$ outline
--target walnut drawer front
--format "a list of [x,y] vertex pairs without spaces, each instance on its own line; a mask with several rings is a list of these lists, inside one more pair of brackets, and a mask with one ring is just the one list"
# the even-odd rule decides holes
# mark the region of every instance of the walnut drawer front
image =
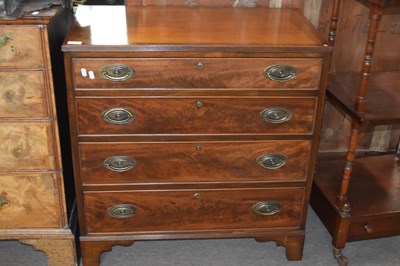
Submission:
[[74,59],[72,68],[75,88],[300,88],[317,90],[321,69],[321,59],[257,58],[253,59],[227,58],[153,58],[131,59],[118,58],[90,59],[85,58],[81,59]]
[[111,143],[84,143],[79,145],[82,179],[82,183],[87,184],[130,183],[160,183],[205,182],[276,181],[306,181],[311,141],[288,140],[286,141],[239,142],[165,142],[143,143],[125,143],[121,144]]
[[78,129],[79,135],[92,134],[195,134],[254,133],[267,134],[294,133],[309,134],[313,132],[316,101],[316,97],[263,97],[251,98],[231,97],[203,98],[189,97],[185,98],[76,98]]
[[27,67],[43,67],[43,56],[41,47],[41,35],[40,28],[35,26],[4,26],[0,26],[0,35],[3,44],[0,48],[0,67],[26,68]]
[[43,71],[22,71],[18,72],[12,71],[0,71],[0,117],[9,118],[41,118],[48,117],[49,115],[44,87]]
[[58,187],[56,174],[46,173],[22,173],[18,174],[14,173],[10,174],[0,173],[0,229],[15,228],[38,228],[61,227],[61,211],[60,196],[57,187]]
[[96,233],[131,232],[148,233],[154,231],[202,230],[225,229],[230,230],[239,228],[243,229],[260,228],[266,230],[280,228],[299,228],[301,217],[301,213],[303,206],[304,188],[277,188],[269,189],[226,189],[204,190],[165,190],[143,191],[107,192],[84,192],[84,213],[87,234]]
[[54,151],[51,140],[52,140],[51,125],[48,123],[1,123],[0,130],[0,139],[2,140],[0,143],[0,170],[5,171],[11,171],[16,169],[21,170],[51,170],[55,168],[55,158]]

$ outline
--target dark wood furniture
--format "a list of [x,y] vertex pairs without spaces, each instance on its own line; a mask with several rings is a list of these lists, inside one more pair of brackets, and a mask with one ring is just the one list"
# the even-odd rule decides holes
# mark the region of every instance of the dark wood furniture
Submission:
[[72,211],[73,192],[66,201],[64,177],[73,183],[71,172],[63,171],[62,155],[59,131],[58,119],[65,122],[60,124],[68,125],[62,113],[56,113],[56,95],[65,93],[64,71],[62,63],[61,45],[72,19],[72,11],[57,7],[43,10],[34,15],[28,15],[16,20],[0,20],[0,240],[18,240],[46,253],[49,265],[60,266],[72,266],[77,264],[74,236],[69,226],[69,218]]
[[[394,155],[374,156],[356,158],[358,137],[361,131],[376,125],[396,124],[400,123],[400,73],[399,69],[372,71],[374,67],[373,57],[378,34],[380,21],[384,14],[400,14],[400,1],[392,1],[364,0],[359,2],[368,7],[370,11],[367,40],[362,44],[365,48],[362,65],[359,72],[342,72],[338,67],[332,75],[331,81],[327,91],[327,97],[332,104],[350,116],[352,120],[352,131],[347,154],[345,160],[319,159],[311,199],[312,206],[329,231],[333,238],[334,254],[340,264],[347,264],[347,259],[341,254],[346,242],[396,235],[400,234],[400,169],[398,161]],[[341,1],[335,0],[333,6],[330,37],[332,45],[341,38],[340,31],[336,31],[341,22],[339,13]]]
[[317,148],[331,48],[318,35],[312,26],[298,10],[284,9],[183,8],[177,7],[80,7],[77,12],[77,21],[67,36],[64,45],[72,144],[81,236],[82,255],[84,266],[99,265],[101,253],[111,249],[113,245],[131,245],[135,240],[252,237],[259,241],[274,241],[286,247],[288,260],[299,260],[302,256],[306,215]]

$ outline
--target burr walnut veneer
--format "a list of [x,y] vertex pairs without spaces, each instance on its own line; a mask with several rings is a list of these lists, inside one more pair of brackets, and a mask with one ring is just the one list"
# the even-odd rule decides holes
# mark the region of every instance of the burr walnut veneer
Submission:
[[55,90],[65,91],[62,81],[63,74],[62,61],[61,53],[61,45],[71,18],[71,12],[61,8],[53,8],[39,12],[36,16],[28,15],[16,20],[0,20],[0,240],[18,240],[22,243],[29,244],[46,253],[49,265],[66,266],[76,265],[76,258],[74,237],[68,225],[68,218],[72,204],[67,204],[64,192],[63,173],[55,101]]
[[252,237],[259,241],[274,241],[286,247],[288,260],[300,260],[302,255],[306,214],[317,148],[325,90],[326,72],[330,57],[330,49],[298,10],[282,9],[183,8],[177,7],[90,7],[80,6],[77,11],[77,20],[64,43],[72,144],[77,191],[83,262],[85,266],[100,264],[100,253],[109,249],[114,245],[131,245],[135,240]]

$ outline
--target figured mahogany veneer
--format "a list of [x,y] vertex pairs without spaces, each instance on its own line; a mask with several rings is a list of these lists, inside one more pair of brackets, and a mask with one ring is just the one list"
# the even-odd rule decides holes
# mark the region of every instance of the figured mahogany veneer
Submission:
[[[323,107],[327,68],[330,59],[329,48],[298,10],[258,9],[152,7],[107,7],[114,29],[121,27],[122,31],[99,29],[102,23],[94,18],[102,8],[80,6],[77,12],[78,21],[71,30],[63,46],[68,84],[70,121],[81,235],[83,262],[85,266],[99,265],[101,252],[110,250],[113,245],[128,245],[137,240],[168,239],[253,237],[258,241],[276,241],[278,245],[286,246],[288,260],[301,260],[304,241],[304,229]],[[79,17],[90,18],[88,27],[80,26]]]
[[[75,89],[82,89],[105,88],[111,87],[116,88],[234,88],[238,88],[242,89],[251,88],[277,88],[281,89],[290,88],[300,88],[304,90],[316,90],[318,87],[322,61],[319,59],[306,59],[250,58],[226,58],[222,63],[220,59],[212,58],[154,58],[128,59],[124,58],[100,59],[74,59],[73,65]],[[130,67],[134,72],[134,78],[123,82],[117,83],[100,78],[100,74],[101,69],[112,64],[122,64]],[[278,83],[265,78],[264,71],[270,66],[276,65],[277,61],[283,65],[290,65],[296,68],[298,71],[296,78],[283,83]],[[92,79],[86,77],[82,77],[81,72],[82,67],[93,72],[96,78]]]
[[[153,183],[212,183],[265,182],[288,181],[305,181],[307,177],[308,165],[311,145],[311,141],[299,140],[287,140],[285,141],[264,141],[254,142],[250,141],[198,142],[168,142],[106,143],[99,144],[87,143],[80,144],[81,167],[83,184],[107,184],[130,183],[140,184]],[[132,169],[122,172],[116,172],[104,167],[104,160],[117,156],[127,156],[135,160],[136,164]],[[257,163],[257,158],[267,154],[281,154],[287,158],[286,166],[271,170],[264,168]]]
[[[291,97],[262,97],[252,98],[223,96],[213,97],[169,97],[163,98],[125,97],[121,98],[117,97],[97,98],[76,97],[78,135],[117,134],[173,134],[177,135],[184,134],[273,134],[311,134],[314,129],[316,102],[316,97],[303,98]],[[131,121],[124,124],[113,124],[104,119],[103,113],[114,108],[122,108],[131,112],[134,116]],[[277,107],[283,108],[291,113],[291,119],[284,123],[271,123],[264,120],[261,115],[262,111]]]

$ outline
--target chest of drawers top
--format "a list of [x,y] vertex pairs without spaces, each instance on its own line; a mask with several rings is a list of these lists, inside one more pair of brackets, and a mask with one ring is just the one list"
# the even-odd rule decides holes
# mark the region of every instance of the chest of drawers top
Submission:
[[131,52],[169,52],[198,51],[224,52],[319,52],[328,50],[324,41],[298,9],[272,9],[260,8],[256,9],[238,8],[217,8],[143,7],[145,8],[118,6],[80,6],[76,13],[77,20],[64,43],[63,50],[67,52],[82,51]]

